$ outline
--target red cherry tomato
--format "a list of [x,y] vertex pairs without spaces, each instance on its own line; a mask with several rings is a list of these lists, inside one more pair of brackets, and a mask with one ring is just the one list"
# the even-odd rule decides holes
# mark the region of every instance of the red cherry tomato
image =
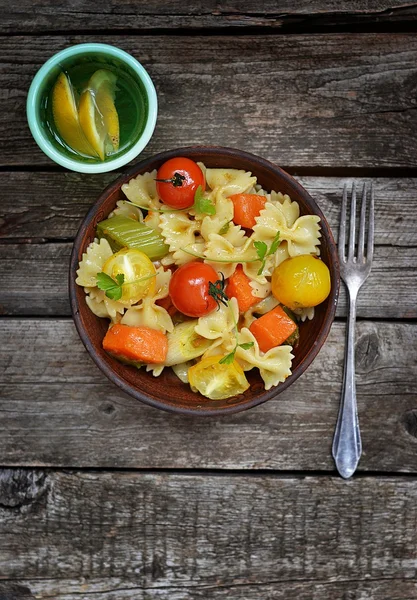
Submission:
[[214,310],[217,306],[217,302],[209,293],[209,282],[214,283],[219,280],[217,273],[211,266],[201,262],[191,262],[179,267],[172,275],[169,286],[169,292],[172,302],[177,310],[190,317],[200,317],[208,314]]
[[193,160],[183,157],[175,157],[165,162],[157,171],[156,186],[159,197],[164,203],[172,208],[179,209],[190,208],[193,204],[196,190],[200,186],[205,190],[205,184],[204,175],[201,169]]

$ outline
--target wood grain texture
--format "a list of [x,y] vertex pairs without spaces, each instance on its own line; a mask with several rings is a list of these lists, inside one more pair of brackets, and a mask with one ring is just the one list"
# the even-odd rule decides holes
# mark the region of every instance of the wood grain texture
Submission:
[[[415,524],[417,516],[417,482],[411,479],[358,477],[348,483],[336,478],[253,476],[198,476],[159,474],[71,472],[45,472],[44,493],[23,506],[10,510],[0,506],[0,569],[3,579],[23,580],[19,585],[35,598],[122,600],[129,598],[152,600],[226,599],[298,599],[332,600],[339,598],[370,600],[410,600],[416,597]],[[4,471],[2,479],[16,478],[16,471]],[[22,488],[26,472],[17,472]]]
[[[62,316],[70,315],[68,292],[68,268],[72,245],[68,243],[48,243],[44,244],[0,244],[0,278],[8,284],[0,287],[0,313],[4,315],[58,315]],[[417,248],[380,246],[376,248],[371,275],[359,294],[358,303],[358,316],[368,318],[400,319],[405,318],[409,319],[417,317],[417,271],[415,267],[417,260]],[[346,293],[342,286],[337,311],[338,316],[346,316]]]
[[137,582],[120,578],[83,578],[77,579],[36,579],[22,580],[17,584],[6,581],[0,584],[0,600],[33,600],[53,596],[54,600],[129,600],[306,600],[333,600],[337,599],[360,600],[416,600],[416,583],[410,579],[396,578],[379,578],[336,582],[332,581],[326,582],[279,580],[226,585],[207,584],[186,586],[175,583],[161,587],[146,587]]
[[[0,240],[23,241],[28,238],[39,241],[69,241],[73,239],[88,209],[107,185],[116,179],[118,175],[114,173],[99,175],[87,175],[70,172],[55,173],[37,172],[0,172],[0,185],[3,197],[0,221]],[[364,182],[372,181],[376,198],[375,235],[375,245],[412,246],[417,245],[417,178],[355,178],[360,192]],[[308,190],[323,211],[337,240],[342,191],[345,184],[351,189],[353,179],[349,177],[295,177]]]
[[121,36],[109,35],[85,36],[72,35],[33,37],[16,36],[0,38],[0,85],[3,101],[0,117],[0,135],[3,142],[1,165],[52,165],[32,139],[26,122],[25,104],[28,87],[38,68],[55,52],[72,44],[89,41],[107,42],[123,48],[141,61],[155,82],[159,101],[159,116],[156,130],[143,156],[149,156],[159,151],[198,143],[230,146],[254,152],[285,166],[340,167],[417,168],[417,151],[415,86],[417,78],[417,38],[414,34],[320,35],[211,36],[204,41],[198,36]]
[[289,27],[306,26],[310,28],[320,26],[333,26],[343,24],[390,23],[415,20],[417,13],[415,3],[384,0],[327,1],[319,0],[302,0],[295,3],[290,0],[268,0],[261,3],[252,0],[219,2],[215,0],[205,1],[201,0],[186,4],[178,0],[171,0],[163,2],[152,0],[145,3],[132,0],[121,3],[114,0],[105,0],[98,5],[81,1],[75,1],[58,4],[52,0],[38,1],[35,6],[30,0],[22,0],[16,4],[9,4],[2,0],[0,4],[3,13],[0,31],[9,33],[24,32],[61,31],[72,30],[76,31],[113,30],[191,29],[196,28],[265,27],[284,30]]
[[[330,451],[340,396],[345,326],[336,322],[326,343],[315,361],[304,375],[277,398],[247,412],[220,418],[193,418],[170,414],[142,405],[109,383],[88,357],[70,321],[62,319],[32,320],[1,319],[0,337],[9,342],[0,346],[0,453],[3,465],[28,465],[69,467],[182,468],[313,470],[334,470]],[[360,471],[394,471],[417,472],[417,324],[375,323],[363,321],[357,324],[357,392],[364,453],[359,466]]]

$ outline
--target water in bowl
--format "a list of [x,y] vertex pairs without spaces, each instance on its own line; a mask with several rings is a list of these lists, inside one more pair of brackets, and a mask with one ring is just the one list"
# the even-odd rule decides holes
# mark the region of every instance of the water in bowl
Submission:
[[[148,106],[147,95],[142,83],[129,66],[114,58],[105,57],[98,55],[83,57],[78,56],[71,62],[66,62],[55,69],[45,83],[40,108],[42,125],[48,137],[57,150],[71,158],[81,162],[93,164],[104,161],[110,161],[126,153],[139,139],[146,125],[148,114]],[[101,158],[97,155],[93,156],[72,147],[64,140],[57,127],[53,112],[53,91],[58,78],[61,73],[65,73],[72,85],[78,108],[82,93],[87,89],[92,76],[99,70],[104,70],[116,77],[114,104],[118,116],[119,126],[119,142],[116,151],[107,141],[105,155]]]

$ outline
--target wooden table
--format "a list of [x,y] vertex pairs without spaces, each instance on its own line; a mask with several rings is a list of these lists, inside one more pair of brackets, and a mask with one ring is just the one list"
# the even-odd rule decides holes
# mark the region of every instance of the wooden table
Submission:
[[[417,47],[415,3],[381,0],[227,2],[133,1],[72,2],[0,0],[0,131],[1,135],[0,354],[0,599],[119,600],[267,600],[406,600],[417,599],[417,322]],[[331,335],[313,365],[285,394],[248,412],[222,418],[196,419],[167,414],[136,402],[105,379],[86,354],[73,326],[68,302],[67,273],[72,240],[88,207],[115,174],[87,176],[65,171],[49,161],[32,140],[25,120],[25,100],[30,81],[41,64],[57,50],[84,41],[107,42],[123,48],[141,61],[155,82],[160,104],[157,130],[142,157],[183,145],[220,144],[254,152],[286,168],[314,195],[336,232],[343,183],[373,181],[376,194],[376,250],[373,271],[360,295],[357,329],[357,389],[364,450],[357,474],[348,482],[337,477],[330,451],[340,396],[346,307],[343,289]]]

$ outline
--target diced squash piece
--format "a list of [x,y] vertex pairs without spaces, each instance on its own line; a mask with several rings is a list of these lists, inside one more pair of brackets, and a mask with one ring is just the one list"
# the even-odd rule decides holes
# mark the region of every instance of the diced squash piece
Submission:
[[296,323],[287,315],[281,306],[278,306],[256,320],[250,325],[249,329],[257,340],[259,347],[262,352],[266,352],[271,349],[282,344],[296,331],[297,327]]

